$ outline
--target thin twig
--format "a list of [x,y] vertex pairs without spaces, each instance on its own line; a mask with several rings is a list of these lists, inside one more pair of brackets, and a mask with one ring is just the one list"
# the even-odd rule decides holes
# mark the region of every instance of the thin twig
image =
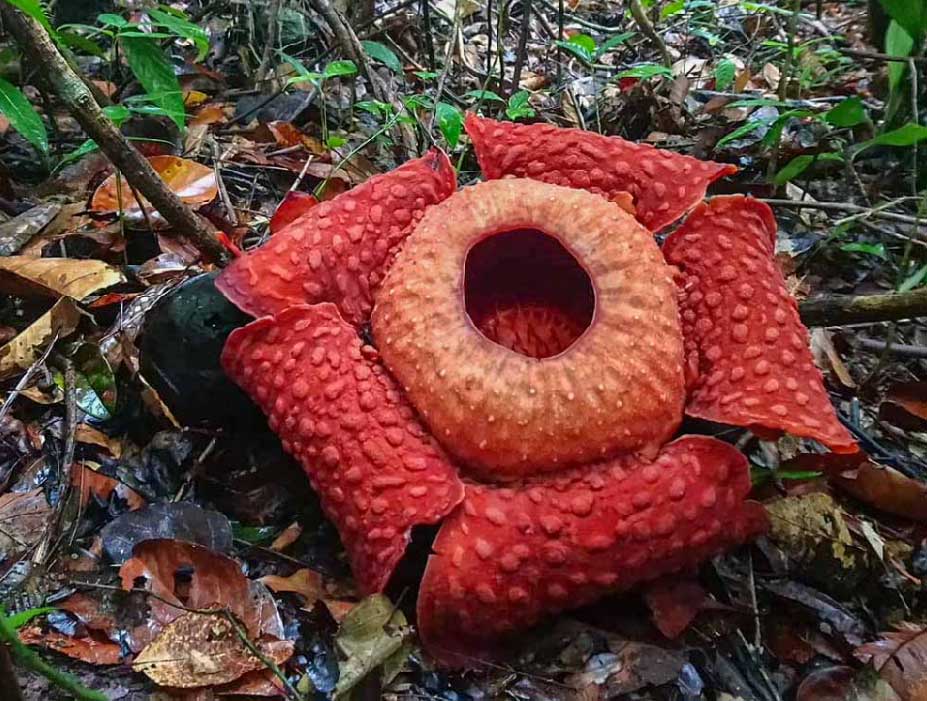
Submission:
[[279,19],[279,15],[282,4],[282,0],[271,0],[268,10],[268,23],[266,41],[263,49],[261,61],[255,76],[255,82],[259,84],[264,82],[270,67],[274,51],[276,47]]
[[522,20],[516,53],[516,57],[513,72],[512,85],[510,94],[516,93],[519,89],[522,69],[526,61],[527,49],[527,42],[530,29],[530,25],[532,13],[532,0],[522,0]]
[[665,42],[655,29],[639,0],[630,0],[630,11],[633,18],[644,35],[653,44],[660,54],[663,64],[668,67],[672,66],[673,60]]

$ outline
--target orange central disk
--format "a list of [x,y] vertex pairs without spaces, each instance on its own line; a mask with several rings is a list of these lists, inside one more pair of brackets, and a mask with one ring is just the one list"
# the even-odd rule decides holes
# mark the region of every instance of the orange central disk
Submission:
[[372,322],[380,354],[437,440],[479,478],[508,481],[628,452],[653,453],[672,436],[681,419],[684,399],[683,349],[673,277],[650,233],[617,205],[591,193],[524,179],[503,179],[463,189],[429,210],[405,243],[376,296]]

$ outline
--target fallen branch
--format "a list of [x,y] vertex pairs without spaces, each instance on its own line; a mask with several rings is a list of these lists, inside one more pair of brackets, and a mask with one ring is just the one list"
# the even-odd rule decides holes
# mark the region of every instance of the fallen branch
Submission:
[[44,28],[37,22],[9,4],[0,1],[0,17],[21,48],[26,59],[33,65],[43,67],[38,75],[57,98],[61,100],[87,134],[121,173],[131,187],[141,193],[161,214],[177,234],[185,236],[207,257],[220,263],[226,262],[230,256],[207,226],[205,221],[196,216],[169,188],[153,169],[149,163],[126,139],[106,116],[81,78],[74,72],[58,50]]
[[907,292],[869,295],[825,295],[813,297],[802,301],[799,306],[802,321],[809,326],[834,326],[891,321],[927,317],[927,287]]
[[825,211],[841,212],[856,215],[855,218],[874,218],[906,224],[916,227],[912,234],[919,238],[927,238],[927,234],[920,231],[921,227],[927,227],[927,218],[885,211],[877,207],[873,208],[865,207],[851,203],[835,202],[818,202],[778,199],[762,199],[762,201],[774,207],[797,209],[809,209]]

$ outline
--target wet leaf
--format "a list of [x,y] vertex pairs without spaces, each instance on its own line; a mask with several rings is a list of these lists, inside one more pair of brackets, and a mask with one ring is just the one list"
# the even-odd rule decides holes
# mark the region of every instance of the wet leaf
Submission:
[[25,297],[32,295],[40,295],[48,297],[71,297],[80,300],[102,289],[125,282],[125,276],[118,270],[98,260],[82,260],[71,258],[37,258],[30,256],[7,256],[0,259],[0,292]]
[[915,431],[927,431],[927,382],[908,382],[896,384],[890,387],[883,402],[880,407],[880,417],[904,429]]
[[10,492],[0,496],[0,558],[10,557],[15,554],[22,553],[40,541],[51,517],[52,511],[41,488],[25,492]]
[[4,79],[0,78],[0,111],[9,121],[13,128],[43,154],[47,154],[49,150],[48,136],[42,118],[19,89]]
[[853,654],[863,662],[870,662],[882,679],[889,683],[903,701],[921,701],[927,697],[927,629],[911,623],[899,624],[897,631],[883,633],[880,640],[868,643],[857,648]]
[[[191,688],[229,683],[249,672],[265,668],[265,663],[247,647],[235,626],[223,613],[205,614],[206,613],[184,612],[164,627],[157,637],[135,658],[132,666],[135,671],[144,673],[157,684],[178,688]],[[293,645],[288,640],[252,641],[263,655],[280,665],[292,655]]]
[[68,335],[76,329],[81,317],[81,313],[72,299],[68,297],[62,297],[45,313],[13,339],[0,348],[0,381],[27,369],[42,355],[49,343]]
[[270,234],[274,234],[303,215],[318,204],[318,199],[313,195],[305,192],[291,191],[284,198],[275,211],[269,223]]
[[83,464],[75,463],[71,471],[71,485],[78,493],[81,506],[86,507],[94,497],[104,503],[108,502],[114,495],[125,502],[128,509],[132,511],[142,508],[146,502],[139,494],[126,485]]
[[387,597],[381,594],[374,594],[366,598],[351,610],[344,619],[336,638],[336,645],[345,656],[340,665],[340,676],[335,692],[335,697],[342,697],[374,670],[383,665],[382,680],[385,685],[398,672],[410,650],[404,645],[411,632],[404,615]]
[[75,659],[94,665],[116,665],[122,662],[122,650],[119,644],[113,642],[100,635],[89,634],[82,637],[72,637],[53,630],[43,631],[40,627],[33,626],[20,631],[20,639],[25,643],[31,645],[38,645]]
[[129,559],[135,546],[144,541],[161,538],[169,538],[198,544],[213,551],[224,552],[231,549],[232,541],[231,525],[225,516],[214,511],[209,511],[189,502],[154,504],[142,509],[121,515],[106,525],[101,532],[104,550],[113,562],[120,564]]
[[[186,204],[196,206],[208,203],[216,197],[218,188],[214,170],[195,161],[169,155],[151,156],[148,161],[172,191],[180,197]],[[117,174],[113,174],[96,189],[90,204],[90,209],[97,212],[105,213],[118,212],[120,208],[119,189],[117,188]],[[123,211],[126,217],[136,220],[143,219],[142,208],[130,189],[120,174],[118,178],[120,183]],[[144,209],[152,219],[161,218],[148,201],[143,198]]]

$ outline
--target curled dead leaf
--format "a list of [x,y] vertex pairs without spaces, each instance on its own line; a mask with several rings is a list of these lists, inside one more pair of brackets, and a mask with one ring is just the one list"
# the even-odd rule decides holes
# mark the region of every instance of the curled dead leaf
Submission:
[[68,335],[75,330],[79,322],[81,313],[71,297],[62,297],[45,313],[13,339],[0,348],[0,381],[29,368],[41,355],[49,343]]
[[[205,204],[214,199],[219,192],[214,169],[191,160],[169,155],[151,156],[148,161],[172,191],[186,204],[195,206]],[[142,206],[153,221],[163,221],[148,201],[143,198],[140,204],[120,174],[113,174],[98,187],[93,196],[90,205],[91,210],[102,213],[118,212],[122,202],[122,210],[127,218],[141,221],[144,217],[142,210]]]
[[115,495],[126,502],[129,511],[133,511],[142,508],[147,503],[140,495],[128,486],[83,464],[75,463],[71,471],[71,486],[79,493],[80,505],[85,508],[93,496],[106,503]]
[[81,300],[99,290],[125,282],[125,278],[120,271],[99,260],[58,258],[41,258],[26,256],[0,257],[0,292],[20,296],[30,296],[71,297],[77,300]]

